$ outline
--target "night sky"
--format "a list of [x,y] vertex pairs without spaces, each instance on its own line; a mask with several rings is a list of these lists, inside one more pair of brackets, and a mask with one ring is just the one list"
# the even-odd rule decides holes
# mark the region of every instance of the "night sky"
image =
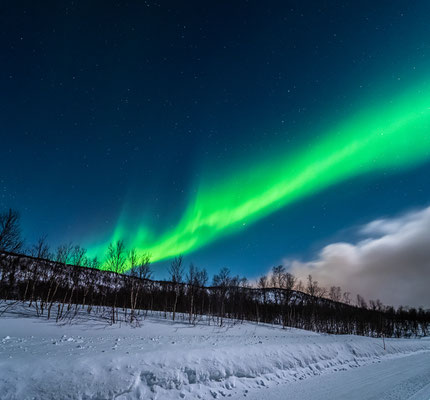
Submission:
[[[170,257],[178,253],[212,273],[222,267],[252,278],[287,260],[305,261],[316,258],[323,247],[338,241],[356,243],[363,239],[363,227],[375,220],[396,218],[427,207],[430,201],[429,124],[414,121],[401,127],[399,143],[379,141],[354,153],[320,175],[310,177],[306,188],[251,212],[247,202],[245,215],[233,219],[230,208],[264,194],[267,185],[288,184],[307,166],[322,161],[353,135],[365,136],[411,115],[430,108],[430,3],[426,1],[267,1],[184,1],[69,1],[41,2],[12,0],[0,3],[0,209],[12,207],[21,212],[23,231],[28,245],[45,233],[52,246],[71,241],[99,254],[109,241],[123,236],[127,245],[149,250],[160,261],[155,264],[160,278]],[[358,160],[350,172],[339,174],[351,160]],[[208,215],[215,228],[201,221]]]

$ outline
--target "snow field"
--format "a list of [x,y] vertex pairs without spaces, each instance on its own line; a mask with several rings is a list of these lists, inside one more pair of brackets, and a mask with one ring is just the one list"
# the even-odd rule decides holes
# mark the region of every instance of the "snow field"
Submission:
[[301,380],[310,376],[350,369],[381,360],[430,350],[430,341],[423,339],[385,339],[386,351],[381,339],[352,336],[337,336],[251,323],[235,323],[228,321],[224,327],[209,326],[207,321],[201,321],[194,326],[182,321],[172,321],[156,314],[150,315],[137,328],[122,324],[111,326],[82,312],[73,324],[58,325],[43,318],[36,318],[30,309],[17,312],[11,310],[0,317],[0,396],[1,400],[50,399],[100,400],[105,399],[210,399],[244,395],[258,387],[270,387],[282,383]]

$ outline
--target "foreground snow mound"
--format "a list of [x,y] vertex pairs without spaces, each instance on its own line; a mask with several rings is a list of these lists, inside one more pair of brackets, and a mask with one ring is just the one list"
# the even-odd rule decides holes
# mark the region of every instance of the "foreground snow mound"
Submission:
[[235,324],[229,321],[223,328],[211,326],[204,320],[194,326],[180,321],[173,322],[150,314],[139,327],[121,326],[109,326],[96,319],[80,318],[72,325],[60,326],[41,318],[17,316],[13,311],[0,316],[0,399],[83,399],[209,399],[247,393],[250,388],[271,386],[278,383],[303,379],[309,376],[353,368],[385,358],[430,350],[430,340],[385,340],[386,350],[381,340],[361,337],[324,335],[305,331],[249,323]]

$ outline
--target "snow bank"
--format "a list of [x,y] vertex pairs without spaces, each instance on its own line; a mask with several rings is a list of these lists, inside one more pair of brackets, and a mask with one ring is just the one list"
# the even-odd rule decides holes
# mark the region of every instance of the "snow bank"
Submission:
[[81,318],[73,325],[59,326],[52,322],[32,317],[22,318],[10,312],[0,317],[0,399],[22,400],[29,399],[83,399],[208,399],[243,394],[254,387],[267,387],[282,382],[298,380],[314,375],[353,368],[389,357],[396,357],[412,353],[430,350],[430,340],[394,339],[386,340],[386,351],[381,339],[375,339],[351,336],[337,336],[249,323],[227,325],[222,328],[210,326],[204,320],[195,326],[180,322],[173,322],[154,315],[145,319],[140,327],[120,326],[108,326],[97,319]]

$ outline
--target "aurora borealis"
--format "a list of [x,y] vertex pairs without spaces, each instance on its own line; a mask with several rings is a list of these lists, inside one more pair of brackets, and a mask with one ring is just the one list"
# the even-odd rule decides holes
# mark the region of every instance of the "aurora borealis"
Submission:
[[381,218],[393,218],[430,205],[430,72],[430,5],[422,0],[408,4],[398,1],[348,3],[340,0],[326,3],[271,1],[267,3],[244,1],[212,3],[192,1],[182,4],[171,1],[56,2],[42,5],[26,0],[8,5],[0,16],[2,55],[0,82],[1,91],[0,208],[16,208],[21,214],[23,235],[29,247],[45,234],[54,251],[62,243],[78,243],[103,262],[109,242],[123,239],[127,248],[150,253],[158,278],[163,278],[172,257],[184,254],[184,262],[207,268],[210,275],[226,265],[233,273],[255,278],[277,264],[311,260],[330,242],[360,242],[359,226]]
[[[110,241],[116,241],[130,236],[129,245],[139,251],[149,253],[153,262],[188,253],[212,241],[262,217],[305,196],[310,195],[351,176],[367,173],[378,173],[383,168],[407,167],[430,159],[430,94],[425,86],[421,86],[419,90],[409,91],[393,101],[387,101],[374,109],[364,111],[347,121],[333,128],[333,132],[309,149],[298,151],[296,156],[253,166],[248,170],[237,171],[220,183],[203,186],[192,201],[177,226],[157,240],[146,242],[146,237],[138,232],[130,233],[128,227],[120,224]],[[107,247],[107,243],[102,245],[102,249]],[[145,226],[144,232],[148,232]]]

